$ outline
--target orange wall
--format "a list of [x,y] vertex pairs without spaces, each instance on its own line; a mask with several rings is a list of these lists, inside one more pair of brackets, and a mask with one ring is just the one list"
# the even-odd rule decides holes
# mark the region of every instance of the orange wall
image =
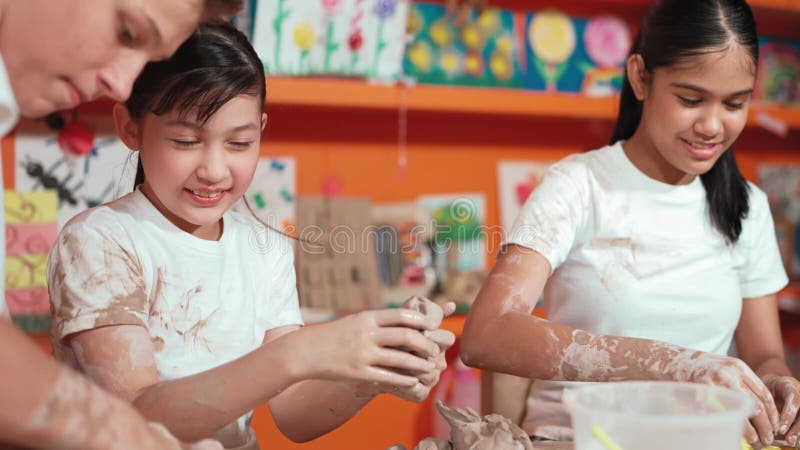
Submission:
[[[554,160],[576,151],[603,146],[607,141],[612,124],[607,121],[583,121],[566,119],[484,116],[460,114],[409,113],[407,117],[406,151],[408,164],[404,172],[400,170],[397,162],[400,149],[398,136],[399,112],[325,109],[269,105],[270,126],[262,145],[262,154],[291,156],[297,159],[297,195],[320,195],[322,182],[330,175],[337,177],[343,184],[343,195],[369,197],[375,202],[411,201],[421,194],[440,193],[483,192],[487,200],[487,226],[499,225],[496,169],[499,160]],[[259,408],[253,425],[266,449],[382,449],[399,442],[410,448],[430,431],[431,404],[418,405],[383,396],[374,401],[343,427],[311,443],[300,445],[291,443],[276,429],[266,407]],[[787,162],[800,164],[800,133],[796,130],[785,140],[759,130],[748,129],[738,143],[737,156],[744,175],[755,181],[757,164],[764,162]],[[7,188],[13,186],[13,138],[2,140],[4,184]],[[460,331],[463,316],[448,320],[448,327]]]
[[[269,105],[270,127],[262,146],[262,154],[272,156],[286,155],[297,158],[297,195],[320,195],[322,182],[330,175],[342,181],[344,196],[369,196],[375,203],[411,201],[421,194],[440,193],[483,192],[487,200],[487,226],[499,225],[498,193],[496,167],[500,160],[556,160],[570,153],[604,145],[610,135],[612,124],[606,121],[579,121],[566,119],[474,116],[467,115],[410,113],[407,119],[407,168],[403,171],[398,166],[398,113],[288,107]],[[415,405],[386,397],[373,402],[343,427],[311,443],[299,446],[286,440],[273,425],[265,408],[259,409],[254,425],[263,443],[274,449],[312,448],[382,449],[399,442],[410,448],[429,432],[431,404]],[[747,129],[737,147],[737,156],[744,175],[755,181],[757,164],[764,162],[790,162],[800,164],[800,134],[796,130],[785,140],[756,129]]]

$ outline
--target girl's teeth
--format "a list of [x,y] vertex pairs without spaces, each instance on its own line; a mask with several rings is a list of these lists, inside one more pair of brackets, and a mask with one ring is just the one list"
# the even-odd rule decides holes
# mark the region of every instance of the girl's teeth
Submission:
[[221,193],[217,192],[206,192],[194,191],[193,189],[192,193],[196,195],[201,197],[208,198],[216,198]]

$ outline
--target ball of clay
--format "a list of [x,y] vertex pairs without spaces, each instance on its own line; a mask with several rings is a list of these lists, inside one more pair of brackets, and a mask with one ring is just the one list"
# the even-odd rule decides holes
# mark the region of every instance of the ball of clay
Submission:
[[423,314],[434,322],[437,328],[441,323],[444,316],[443,310],[439,305],[424,297],[415,296],[408,299],[403,303],[403,307],[417,311]]

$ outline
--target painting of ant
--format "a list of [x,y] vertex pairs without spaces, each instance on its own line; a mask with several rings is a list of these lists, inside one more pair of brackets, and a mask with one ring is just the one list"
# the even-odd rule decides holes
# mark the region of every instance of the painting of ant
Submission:
[[15,136],[15,191],[28,192],[48,189],[56,192],[58,200],[58,227],[62,227],[70,218],[82,211],[112,200],[131,191],[136,167],[136,159],[116,136],[113,125],[107,117],[86,115],[79,118],[74,114],[70,116],[53,116],[43,120],[22,122]]

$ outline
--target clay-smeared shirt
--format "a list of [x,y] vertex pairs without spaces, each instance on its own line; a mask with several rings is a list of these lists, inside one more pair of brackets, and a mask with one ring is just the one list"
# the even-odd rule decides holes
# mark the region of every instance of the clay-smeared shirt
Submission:
[[[58,359],[80,369],[71,347],[64,344],[64,339],[75,333],[109,325],[138,325],[146,328],[150,334],[160,379],[166,380],[193,375],[236,359],[260,346],[266,331],[276,327],[302,323],[298,304],[291,242],[285,237],[265,227],[248,215],[229,211],[223,217],[223,233],[218,241],[203,240],[181,230],[164,217],[138,189],[117,200],[79,214],[64,227],[51,254],[48,270],[48,281],[53,313],[53,349]],[[220,440],[240,443],[247,440],[249,413],[227,428]]]
[[[735,245],[728,245],[723,237],[711,224],[707,210],[706,191],[699,176],[687,185],[669,185],[650,178],[638,170],[625,155],[621,143],[570,156],[552,166],[526,202],[506,241],[537,251],[549,261],[553,271],[542,294],[549,320],[594,333],[657,340],[716,354],[727,354],[741,313],[743,299],[773,294],[785,286],[788,280],[781,262],[766,194],[753,184],[749,185],[750,210],[742,225],[742,233]],[[532,385],[524,427],[529,433],[553,439],[571,438],[568,417],[560,402],[562,388],[572,384],[536,380]]]

